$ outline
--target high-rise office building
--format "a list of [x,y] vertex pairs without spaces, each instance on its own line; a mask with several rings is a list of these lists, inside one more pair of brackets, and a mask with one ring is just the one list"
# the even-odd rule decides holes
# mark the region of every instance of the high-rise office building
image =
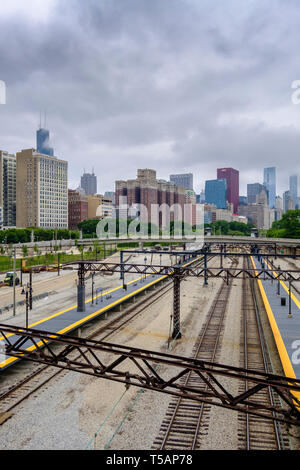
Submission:
[[109,192],[105,192],[104,197],[110,198],[111,200],[113,205],[115,205],[115,192],[111,191],[107,191]]
[[[162,180],[157,180],[155,170],[147,169],[138,169],[137,179],[124,181],[116,181],[116,204],[118,213],[120,218],[127,217],[128,213],[122,206],[127,206],[139,214],[140,220],[144,222],[151,222],[156,225],[162,227],[167,225],[172,220],[183,220],[183,216],[185,201],[185,195],[186,191],[184,187],[178,186],[173,183]],[[158,213],[158,205],[161,209]],[[173,207],[175,210],[168,210]]]
[[288,211],[289,210],[293,210],[294,208],[294,202],[292,198],[291,197],[290,191],[285,191],[283,194],[283,211],[284,213]]
[[200,194],[196,195],[196,203],[200,204],[204,204],[205,202],[205,192],[203,189]]
[[222,168],[217,170],[217,179],[226,179],[227,185],[227,201],[233,205],[233,210],[236,215],[238,213],[239,197],[239,171],[232,168]]
[[16,227],[16,156],[4,151],[0,151],[0,204],[2,215],[2,226],[7,227]]
[[45,155],[52,156],[54,155],[54,151],[52,147],[50,147],[49,142],[50,138],[49,137],[49,130],[42,128],[40,128],[37,132],[37,152]]
[[97,193],[97,178],[93,171],[93,173],[92,174],[88,173],[84,173],[82,177],[81,178],[81,188],[85,190],[86,195],[93,195]]
[[78,224],[83,221],[88,219],[88,196],[82,191],[78,190],[74,190],[68,189],[68,226],[70,230],[78,230]]
[[88,219],[92,219],[99,218],[97,219],[108,218],[106,217],[112,218],[115,214],[113,203],[111,198],[103,195],[96,194],[94,195],[88,195]]
[[27,149],[17,153],[16,157],[17,161],[16,184],[17,188],[16,195],[16,225],[20,228],[30,227],[53,228],[68,228],[68,162],[53,157],[38,153],[35,149]]
[[239,205],[248,205],[248,200],[247,196],[239,196]]
[[189,190],[193,190],[193,174],[189,173],[190,174],[180,174],[170,175],[170,182],[171,182],[178,186],[183,186],[185,189]]
[[264,185],[263,185],[259,183],[255,183],[251,184],[248,184],[247,187],[247,192],[248,204],[256,204],[257,200],[257,196],[265,189]]
[[273,209],[276,205],[276,200],[275,202],[276,194],[276,168],[274,167],[264,168],[264,185],[267,191],[268,200],[269,208]]
[[205,202],[208,204],[213,204],[219,209],[227,209],[227,184],[226,179],[217,179],[215,180],[209,180],[205,182]]
[[289,179],[289,186],[290,196],[293,201],[295,210],[297,207],[298,209],[298,179],[297,175],[291,175]]
[[275,216],[275,220],[278,221],[282,218],[283,210],[283,201],[281,197],[280,196],[276,196],[276,200]]

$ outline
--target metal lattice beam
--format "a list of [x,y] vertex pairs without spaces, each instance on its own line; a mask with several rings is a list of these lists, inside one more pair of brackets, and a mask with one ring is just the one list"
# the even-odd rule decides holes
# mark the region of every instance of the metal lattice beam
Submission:
[[142,264],[132,264],[108,263],[89,261],[80,261],[72,264],[79,265],[80,278],[82,279],[83,275],[89,272],[98,272],[125,273],[123,274],[132,273],[142,275],[149,274],[161,276],[166,275],[171,277],[178,276],[185,277],[185,276],[209,278],[221,278],[227,281],[229,279],[243,279],[245,276],[250,279],[271,280],[279,280],[295,282],[300,281],[300,270],[278,270],[275,275],[272,270],[260,268],[255,269],[249,268],[233,268],[193,266],[176,266],[176,275],[174,266],[146,265]]
[[[185,398],[262,417],[269,420],[275,420],[295,425],[300,427],[300,403],[297,398],[300,394],[300,381],[296,379],[214,363],[152,351],[97,341],[30,329],[26,329],[8,325],[0,325],[0,333],[2,337],[3,351],[6,355],[46,364],[60,368],[87,374],[101,378],[155,391]],[[265,405],[260,401],[259,392],[269,386],[274,393],[280,396],[285,408]],[[186,387],[180,379],[190,373],[197,374],[207,387]],[[231,390],[237,390],[235,381],[247,381],[251,385],[247,391],[241,394],[237,394]],[[160,365],[167,366],[162,369],[167,370],[165,378],[163,371],[158,370]],[[57,344],[64,348],[57,353]],[[222,378],[227,378],[226,383],[222,383]],[[228,386],[228,377],[230,381]]]

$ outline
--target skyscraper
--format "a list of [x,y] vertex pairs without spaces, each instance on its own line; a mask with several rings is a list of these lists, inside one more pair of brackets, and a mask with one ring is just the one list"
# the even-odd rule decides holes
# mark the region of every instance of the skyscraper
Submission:
[[193,190],[193,174],[189,173],[190,174],[180,174],[170,175],[170,182],[171,182],[178,186],[183,186],[185,189],[189,190]]
[[226,209],[227,207],[226,200],[228,200],[226,196],[227,192],[227,184],[226,179],[217,179],[215,180],[209,180],[205,182],[205,202],[209,204],[213,204],[219,209]]
[[164,227],[168,225],[171,220],[183,220],[184,213],[185,197],[186,191],[184,187],[178,186],[173,183],[162,180],[158,180],[156,176],[156,171],[151,169],[138,169],[137,179],[132,180],[122,181],[120,180],[115,182],[116,192],[116,196],[115,200],[118,212],[120,218],[127,216],[123,207],[127,204],[130,209],[128,210],[138,212],[140,220],[144,222],[151,222],[157,226]]
[[115,205],[115,192],[111,191],[107,191],[109,192],[105,192],[104,197],[110,198],[112,200],[112,204]]
[[83,191],[79,191],[68,189],[68,228],[71,230],[78,230],[78,224],[83,221],[88,219],[88,197]]
[[18,228],[32,227],[51,228],[68,228],[68,164],[65,160],[60,160],[54,157],[39,153],[34,149],[27,149],[17,153],[16,158],[17,162],[16,181],[16,224]]
[[227,185],[227,201],[233,204],[233,210],[236,215],[238,213],[239,197],[239,171],[232,168],[223,168],[217,170],[217,179],[226,179]]
[[248,204],[255,204],[257,201],[257,196],[265,189],[264,185],[263,185],[259,183],[255,183],[251,184],[248,184],[247,187],[247,192]]
[[50,147],[49,142],[49,130],[42,128],[40,128],[37,132],[37,149],[38,153],[50,156],[54,156],[54,149]]
[[298,179],[297,175],[291,175],[289,181],[289,185],[290,197],[293,201],[294,205],[295,210],[296,209],[298,205]]
[[293,210],[294,208],[294,203],[291,197],[290,191],[285,191],[283,194],[283,211],[284,213],[289,210]]
[[4,227],[11,227],[16,226],[16,156],[4,151],[0,151],[0,206],[2,209],[2,222]]
[[93,171],[93,173],[92,174],[88,173],[84,173],[82,177],[81,178],[81,188],[85,190],[86,195],[93,195],[97,193],[97,178]]
[[264,185],[267,191],[268,199],[268,204],[271,209],[276,207],[276,200],[275,202],[276,194],[276,168],[274,167],[264,168]]

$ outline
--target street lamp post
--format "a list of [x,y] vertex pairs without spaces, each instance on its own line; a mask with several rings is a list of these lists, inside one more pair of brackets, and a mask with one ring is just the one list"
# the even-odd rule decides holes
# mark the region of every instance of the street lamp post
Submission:
[[96,291],[96,306],[98,303],[98,293],[101,293],[101,304],[103,301],[102,295],[103,289],[101,288],[97,288]]
[[[146,267],[147,259],[146,255],[144,259],[145,265],[145,269]],[[146,281],[146,269],[145,272],[145,278],[144,278]]]
[[13,252],[13,289],[13,316],[17,315],[16,314],[16,250],[14,247]]
[[29,307],[29,300],[30,284],[28,283],[27,282],[26,289],[25,291],[24,287],[21,293],[23,295],[25,295],[26,314],[25,319],[26,325],[26,329],[28,329],[28,325],[29,321],[28,317]]
[[94,303],[94,277],[95,273],[93,271],[92,276],[92,306]]

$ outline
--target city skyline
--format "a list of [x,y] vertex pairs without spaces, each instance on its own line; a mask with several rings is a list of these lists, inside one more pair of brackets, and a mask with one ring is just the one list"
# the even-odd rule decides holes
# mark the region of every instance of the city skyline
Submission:
[[[261,172],[264,167],[276,166],[278,174],[277,193],[281,195],[287,190],[291,167],[294,173],[300,174],[298,153],[300,107],[292,103],[292,81],[299,78],[295,60],[299,38],[300,10],[294,2],[283,6],[279,1],[272,2],[272,10],[257,0],[240,8],[240,2],[231,0],[213,10],[207,1],[178,0],[161,2],[138,1],[97,3],[88,0],[84,6],[77,0],[66,2],[44,0],[42,9],[32,0],[23,5],[14,0],[8,5],[3,5],[0,14],[0,50],[2,61],[1,79],[6,83],[7,103],[0,106],[0,147],[10,153],[35,146],[33,131],[38,125],[40,108],[47,110],[47,126],[51,131],[51,141],[57,154],[70,162],[70,188],[78,187],[83,159],[86,166],[94,166],[96,175],[101,176],[101,192],[112,190],[116,179],[127,179],[140,167],[155,167],[165,180],[174,173],[194,173],[194,190],[200,194],[206,180],[215,178],[214,170],[222,166],[237,168],[241,174],[240,194],[246,195],[247,183],[261,182]],[[284,30],[287,19],[289,24],[289,34]],[[18,75],[15,68],[17,62],[19,66]]]
[[[257,185],[264,186],[268,193],[266,178],[269,178],[269,171],[274,171],[273,179],[275,179],[275,187],[272,196],[274,200],[273,208],[275,205],[275,198],[278,196],[283,198],[285,193],[290,187],[292,180],[293,182],[293,190],[296,196],[299,192],[299,182],[298,175],[291,170],[291,174],[289,174],[288,179],[281,194],[277,189],[278,185],[277,167],[261,168],[261,173],[257,181],[250,181],[243,176],[238,169],[227,168],[226,169],[238,173],[238,180],[237,187],[239,187],[239,196],[247,197],[248,191],[248,187]],[[95,194],[99,192],[103,193],[108,192],[113,192],[112,187],[105,191],[102,187],[98,192],[97,185],[97,180],[98,178],[93,165],[92,173],[88,173],[83,167],[79,177],[79,181],[75,180],[69,179],[69,189],[75,190],[82,187],[83,178],[93,178],[93,190],[85,193],[88,194]],[[39,127],[36,133],[36,146],[30,147],[39,152],[39,143],[40,141],[40,153],[47,155],[53,156],[53,148],[50,148],[48,144],[49,140],[49,130]],[[161,179],[175,182],[176,177],[180,177],[189,178],[192,182],[195,178],[195,173],[185,173],[181,174],[177,173]],[[206,182],[215,179],[211,178],[208,180],[204,180],[198,187],[198,189],[194,187],[195,194],[199,194],[205,190]],[[217,172],[221,179],[220,171],[225,169],[221,169],[213,168],[210,174]],[[241,190],[241,186],[238,181],[245,179],[245,189]],[[45,151],[41,151],[44,140],[46,144]],[[25,150],[22,148],[12,153],[12,155],[16,155],[18,151]],[[43,132],[39,142],[39,132]],[[113,186],[113,188],[117,179],[117,171]],[[6,153],[8,149],[0,149]],[[159,171],[159,167],[155,170]]]

